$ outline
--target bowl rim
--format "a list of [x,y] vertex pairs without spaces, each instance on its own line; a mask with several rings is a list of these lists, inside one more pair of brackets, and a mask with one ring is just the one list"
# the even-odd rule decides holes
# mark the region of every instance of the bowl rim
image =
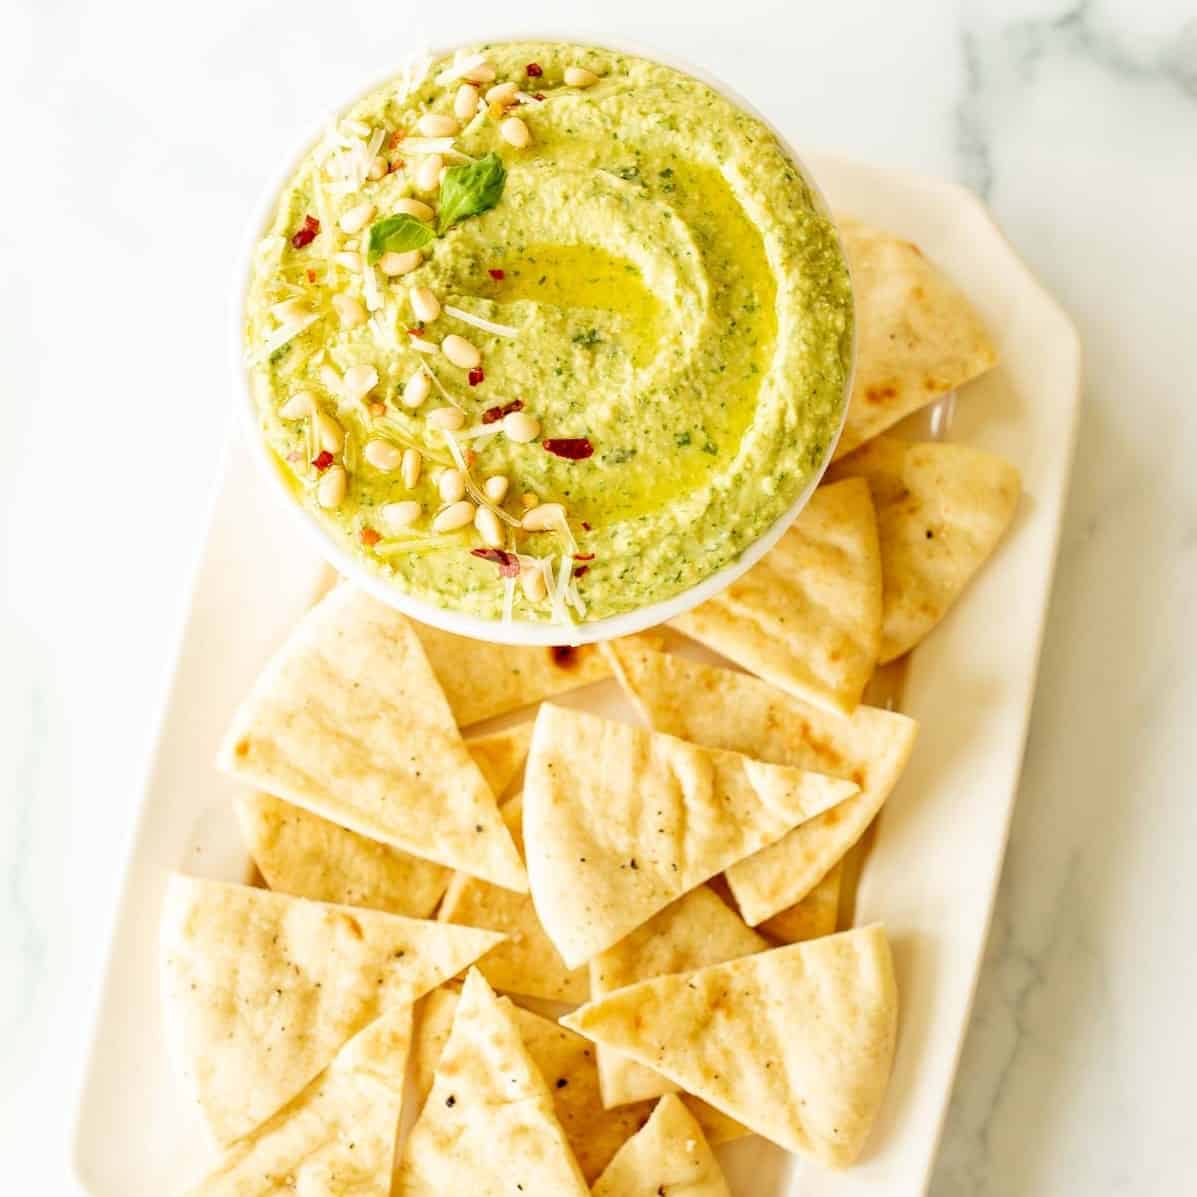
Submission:
[[241,394],[239,424],[257,467],[268,476],[268,488],[300,522],[317,552],[343,576],[381,602],[422,623],[471,639],[522,646],[581,645],[633,634],[672,620],[720,593],[760,561],[805,508],[831,462],[843,431],[855,377],[858,340],[854,281],[840,231],[821,187],[786,135],[752,103],[704,67],[656,47],[612,36],[574,39],[562,31],[513,33],[508,29],[496,36],[479,34],[455,43],[412,53],[407,59],[336,107],[328,120],[336,120],[359,100],[412,66],[482,44],[492,45],[526,41],[553,41],[642,57],[697,79],[761,122],[774,135],[808,186],[818,211],[829,220],[849,274],[853,312],[848,365],[839,422],[810,481],[788,507],[731,561],[682,591],[649,604],[590,621],[563,623],[489,619],[434,604],[404,591],[377,575],[336,539],[313,512],[297,501],[280,473],[262,434],[244,349],[244,321],[257,246],[274,215],[282,191],[321,135],[309,136],[272,175],[250,212],[238,256],[231,317],[232,368]]

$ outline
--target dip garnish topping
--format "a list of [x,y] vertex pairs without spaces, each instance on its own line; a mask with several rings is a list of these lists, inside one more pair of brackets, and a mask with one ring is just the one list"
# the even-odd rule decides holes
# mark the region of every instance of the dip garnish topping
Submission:
[[480,384],[484,381],[485,377],[484,371],[480,368],[475,368],[468,371],[467,380],[468,384],[472,387]]
[[435,516],[432,523],[433,532],[450,532],[464,527],[472,523],[476,509],[472,502],[463,499],[447,507]]
[[310,244],[320,232],[320,221],[310,215],[305,215],[303,223],[299,229],[295,231],[290,240],[293,247],[297,249],[303,248]]
[[409,448],[404,451],[401,467],[401,477],[404,484],[408,489],[414,488],[418,482],[421,473],[423,460],[422,455],[419,451],[413,448]]
[[471,342],[455,334],[450,334],[444,338],[441,344],[441,350],[445,357],[454,365],[467,370],[477,369],[481,362],[481,353]]
[[483,424],[491,424],[501,420],[511,413],[521,411],[524,407],[522,400],[516,399],[506,404],[494,406],[485,410],[482,414],[481,419]]
[[441,305],[435,294],[427,287],[422,286],[412,288],[408,299],[414,315],[424,324],[434,321],[441,313]]
[[493,268],[488,269],[488,273],[491,278],[497,281],[502,281],[505,277],[505,271],[502,269]]
[[310,462],[318,471],[322,472],[328,469],[333,465],[334,460],[334,456],[329,450],[323,450]]
[[580,438],[546,438],[542,443],[544,449],[556,456],[569,460],[581,460],[593,456],[594,448],[587,437]]
[[492,152],[474,162],[449,167],[440,186],[437,220],[437,231],[442,235],[454,225],[471,216],[480,214],[496,206],[502,194],[506,178],[506,168],[497,154]]
[[374,529],[368,526],[365,526],[361,529],[360,536],[361,543],[367,547],[371,547],[375,545],[382,539],[380,534]]
[[502,423],[504,432],[509,439],[517,443],[531,443],[539,437],[541,429],[540,423],[536,418],[521,410],[516,410],[503,417]]
[[588,88],[598,82],[600,76],[585,68],[572,66],[565,68],[563,75],[564,82],[568,86],[579,88]]
[[345,469],[341,466],[337,465],[329,467],[321,478],[317,485],[316,492],[317,500],[320,506],[326,509],[330,509],[338,507],[345,497],[347,489],[347,477]]
[[543,76],[543,69],[537,62],[529,62],[525,68],[525,72],[528,77],[537,78]]
[[[498,564],[501,577],[518,577],[521,572],[521,566],[519,558],[516,554],[497,547],[471,549],[471,555]],[[479,515],[486,509],[480,509]]]
[[502,139],[509,144],[518,149],[526,148],[531,142],[531,133],[525,121],[521,117],[511,116],[504,119],[499,126],[499,132]]
[[386,253],[404,253],[421,249],[436,238],[432,228],[409,213],[403,212],[378,221],[371,226],[366,260],[372,264],[379,262]]

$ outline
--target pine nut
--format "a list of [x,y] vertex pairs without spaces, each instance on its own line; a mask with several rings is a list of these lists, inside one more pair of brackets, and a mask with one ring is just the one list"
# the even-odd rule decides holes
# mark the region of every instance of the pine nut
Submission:
[[384,440],[376,439],[367,442],[363,449],[363,456],[368,463],[380,471],[389,472],[394,470],[400,466],[403,455],[402,451],[392,444]]
[[394,206],[396,214],[407,214],[420,221],[429,221],[433,218],[434,212],[433,208],[422,201],[409,197],[405,197],[397,200]]
[[465,424],[465,414],[457,408],[449,406],[436,409],[429,413],[427,418],[429,423],[435,427],[451,431],[459,431]]
[[401,477],[404,485],[410,489],[415,487],[419,479],[422,467],[422,456],[418,450],[409,447],[403,454],[401,469]]
[[315,408],[315,399],[311,392],[305,391],[300,391],[291,396],[279,409],[279,413],[282,418],[289,420],[296,420],[309,416]]
[[414,183],[418,190],[426,192],[434,191],[439,185],[441,169],[444,165],[442,156],[438,154],[433,154],[425,157],[417,167],[414,176]]
[[455,334],[450,334],[444,338],[441,344],[441,349],[445,357],[453,364],[463,369],[472,369],[478,367],[481,362],[481,353],[475,346],[464,338]]
[[417,521],[422,513],[421,504],[411,499],[382,505],[377,511],[378,517],[387,530],[398,531],[409,527]]
[[549,502],[537,505],[525,514],[521,523],[523,530],[531,532],[540,532],[556,529],[565,523],[565,512],[562,504]]
[[497,72],[493,64],[484,61],[473,67],[464,74],[463,78],[473,83],[482,84],[494,82]]
[[438,318],[441,312],[441,304],[431,289],[427,287],[413,287],[409,294],[409,300],[413,314],[417,320],[427,324]]
[[502,139],[515,148],[525,148],[531,143],[531,134],[526,123],[520,118],[513,115],[503,120],[499,127],[499,132]]
[[418,133],[428,138],[453,137],[460,131],[460,124],[455,118],[444,114],[434,113],[426,113],[417,121],[416,128]]
[[486,497],[493,503],[498,504],[502,502],[506,496],[509,485],[509,479],[504,475],[496,475],[486,479],[483,487]]
[[474,115],[478,107],[479,93],[477,88],[468,82],[462,82],[456,91],[454,101],[454,111],[457,118],[463,122],[470,120]]
[[339,465],[333,465],[321,477],[317,485],[316,492],[317,501],[322,508],[331,509],[338,507],[344,500],[347,489],[347,477],[345,469]]
[[460,470],[453,468],[445,468],[440,474],[437,480],[438,491],[444,503],[454,503],[459,501],[464,497],[466,489],[464,476]]
[[344,445],[344,433],[339,423],[332,417],[319,409],[315,409],[312,416],[313,428],[320,448],[334,454],[338,454],[342,452]]
[[328,392],[336,397],[341,394],[342,379],[333,366],[326,363],[321,365],[318,372],[322,383]]
[[368,178],[375,181],[382,179],[388,172],[389,168],[386,159],[381,156],[376,156],[372,162],[368,174]]
[[311,310],[305,301],[300,298],[293,298],[272,306],[270,310],[275,319],[282,325],[300,321],[311,314]]
[[491,509],[484,507],[479,507],[474,518],[474,525],[486,546],[494,548],[502,548],[505,542],[503,526],[497,515]]
[[378,385],[379,377],[377,371],[371,364],[358,364],[347,369],[343,377],[341,385],[342,393],[345,398],[352,402],[359,401]]
[[367,319],[367,311],[361,302],[352,296],[342,293],[333,296],[332,305],[340,320],[342,327],[347,328],[357,327],[365,323]]
[[360,272],[362,268],[362,255],[354,251],[341,251],[333,255],[333,260],[343,268],[352,272]]
[[474,520],[475,506],[467,500],[462,500],[454,503],[437,514],[432,523],[432,527],[435,532],[450,532],[464,527]]
[[529,443],[536,440],[540,434],[541,428],[540,422],[534,417],[522,411],[508,413],[503,419],[502,423],[503,431],[509,439],[517,443]]
[[518,85],[514,82],[504,82],[491,87],[485,94],[486,102],[491,105],[495,104],[507,106],[514,102],[519,89]]
[[353,235],[360,231],[369,223],[375,212],[375,205],[367,201],[350,208],[340,218],[339,223],[341,228],[346,234]]
[[538,566],[526,566],[521,569],[520,580],[521,588],[529,601],[534,603],[543,601],[547,594],[545,579],[542,569]]
[[579,88],[587,88],[598,82],[599,76],[586,68],[572,66],[565,69],[563,75],[564,81],[567,86]]
[[427,374],[421,370],[411,376],[406,383],[402,396],[404,406],[413,410],[418,409],[427,399],[431,389],[431,382]]
[[378,264],[384,275],[393,277],[409,273],[423,264],[423,256],[419,249],[403,252],[388,252],[382,255]]

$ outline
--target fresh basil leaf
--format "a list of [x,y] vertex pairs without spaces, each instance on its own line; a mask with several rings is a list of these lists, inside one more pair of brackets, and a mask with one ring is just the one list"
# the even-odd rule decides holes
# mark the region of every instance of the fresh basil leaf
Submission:
[[421,248],[430,243],[435,237],[434,231],[408,214],[399,214],[377,221],[370,229],[367,257],[369,264],[375,264],[386,252],[404,252]]
[[443,235],[448,229],[465,218],[482,213],[496,206],[502,194],[507,172],[500,157],[492,152],[477,161],[451,167],[447,171],[440,187],[438,203],[438,232]]

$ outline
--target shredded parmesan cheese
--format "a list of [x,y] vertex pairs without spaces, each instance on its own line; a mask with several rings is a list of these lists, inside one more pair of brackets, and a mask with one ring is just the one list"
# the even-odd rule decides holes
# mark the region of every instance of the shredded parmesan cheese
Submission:
[[301,321],[285,325],[276,330],[265,339],[257,351],[250,353],[247,357],[247,364],[254,365],[266,359],[273,353],[296,337],[320,318],[319,314],[313,313]]
[[390,556],[463,547],[466,542],[461,534],[444,534],[442,535],[417,535],[410,538],[381,540],[373,547],[376,553],[383,556]]
[[422,363],[420,368],[428,377],[442,396],[448,403],[462,411],[466,410],[459,401],[442,383],[434,371],[426,363]]
[[499,324],[482,318],[455,306],[446,304],[443,309],[445,313],[465,323],[497,336],[508,338],[516,338],[519,334],[519,329],[512,326]]
[[408,344],[419,352],[427,354],[435,354],[439,353],[439,346],[434,343],[419,337],[409,336]]
[[437,137],[433,138],[417,137],[407,137],[401,143],[404,156],[424,156],[436,154],[441,155],[449,154],[454,152],[454,137]]
[[494,512],[499,519],[513,527],[519,527],[519,521],[491,501],[473,480],[469,467],[453,432],[447,429],[441,429],[445,440],[456,465],[463,476],[466,492],[479,507],[484,507]]
[[486,61],[486,55],[482,53],[476,53],[461,58],[437,75],[435,82],[443,86],[462,78],[474,71]]

